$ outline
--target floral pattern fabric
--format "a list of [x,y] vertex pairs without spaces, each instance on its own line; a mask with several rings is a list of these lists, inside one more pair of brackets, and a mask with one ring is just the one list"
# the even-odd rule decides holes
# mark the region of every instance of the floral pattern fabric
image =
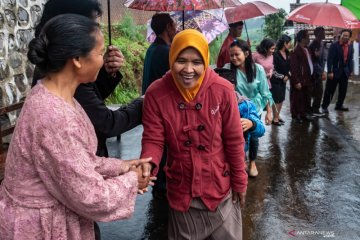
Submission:
[[29,93],[17,123],[8,152],[5,171],[5,177],[0,188],[0,240],[13,239],[20,240],[24,239],[41,240],[60,239],[89,240],[94,239],[93,221],[110,221],[130,217],[134,210],[135,199],[137,194],[137,178],[136,173],[127,171],[124,161],[99,157],[95,155],[97,143],[94,129],[86,114],[77,102],[75,107],[71,106],[61,98],[52,94],[40,83]]

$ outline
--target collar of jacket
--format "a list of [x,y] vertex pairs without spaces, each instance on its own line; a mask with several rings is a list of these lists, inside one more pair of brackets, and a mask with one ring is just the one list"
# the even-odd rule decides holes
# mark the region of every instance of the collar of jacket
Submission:
[[[191,102],[195,102],[198,101],[210,86],[214,83],[215,79],[219,78],[218,74],[216,74],[214,70],[209,67],[206,70],[204,78],[199,90],[195,97]],[[186,102],[177,88],[174,82],[172,75],[170,71],[169,71],[164,75],[164,80],[175,93],[175,97],[177,102]]]

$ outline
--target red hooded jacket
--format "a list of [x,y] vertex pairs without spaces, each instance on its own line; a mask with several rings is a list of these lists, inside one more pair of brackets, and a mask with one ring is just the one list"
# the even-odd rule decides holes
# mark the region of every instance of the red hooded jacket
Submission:
[[142,141],[142,150],[141,157],[152,157],[152,161],[156,166],[152,174],[157,173],[163,150],[165,144],[168,148],[167,162],[164,169],[167,177],[167,187],[169,204],[174,209],[180,211],[188,211],[192,198],[200,197],[209,210],[214,211],[219,204],[226,196],[230,189],[240,192],[245,192],[247,185],[247,175],[245,171],[244,156],[244,144],[243,133],[234,88],[230,83],[217,75],[212,69],[208,68],[199,91],[192,102],[186,103],[174,83],[170,71],[162,78],[154,82],[148,89],[144,100],[143,117],[144,131]]

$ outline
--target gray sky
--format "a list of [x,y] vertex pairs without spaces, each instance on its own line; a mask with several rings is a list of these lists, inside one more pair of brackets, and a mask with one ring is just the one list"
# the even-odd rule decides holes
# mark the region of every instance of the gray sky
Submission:
[[[288,14],[290,10],[290,3],[296,3],[296,0],[259,0],[265,2],[275,7],[276,8],[281,8],[285,9],[285,10]],[[326,2],[326,0],[300,0],[301,3],[320,2]],[[340,4],[341,0],[328,0],[328,2],[338,4]],[[241,3],[244,3],[254,1],[252,0],[240,0]]]

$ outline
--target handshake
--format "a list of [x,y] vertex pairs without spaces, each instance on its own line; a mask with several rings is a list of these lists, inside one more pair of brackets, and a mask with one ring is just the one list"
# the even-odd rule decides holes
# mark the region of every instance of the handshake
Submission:
[[152,186],[154,185],[153,181],[155,181],[157,177],[153,176],[149,176],[152,174],[151,173],[152,166],[150,162],[152,159],[151,157],[149,158],[140,159],[125,161],[128,167],[128,171],[133,171],[137,174],[138,178],[138,194],[142,194],[148,191],[148,186]]

